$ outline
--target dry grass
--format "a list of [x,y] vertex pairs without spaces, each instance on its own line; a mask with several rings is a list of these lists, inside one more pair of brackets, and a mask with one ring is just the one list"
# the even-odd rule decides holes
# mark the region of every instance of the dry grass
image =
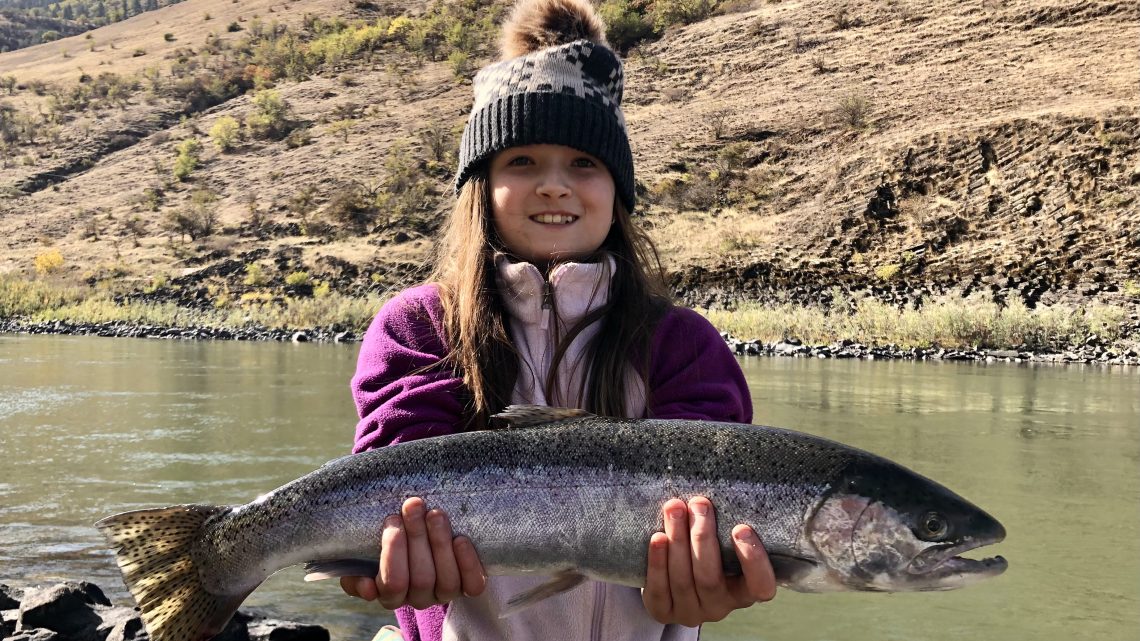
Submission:
[[287,330],[321,328],[337,325],[360,332],[364,331],[389,294],[370,294],[364,297],[352,297],[332,292],[317,298],[286,297],[282,299],[271,294],[247,296],[214,309],[204,310],[181,307],[171,302],[117,302],[110,292],[69,285],[60,281],[26,280],[0,276],[0,318],[17,318],[31,322],[64,321],[83,324],[118,323],[171,327],[239,328],[253,326]]
[[1096,334],[1107,343],[1120,338],[1120,326],[1131,311],[1124,307],[1098,305],[1081,309],[1062,306],[1028,308],[1018,298],[1001,307],[987,298],[960,299],[947,297],[928,303],[920,309],[901,310],[873,299],[857,301],[853,314],[836,311],[845,307],[841,304],[831,309],[788,303],[775,306],[745,305],[733,311],[706,310],[702,312],[716,327],[735,336],[766,341],[795,338],[814,344],[832,343],[844,339],[875,345],[894,344],[902,347],[999,348],[1022,347],[1032,350],[1059,350],[1084,341],[1089,334]]

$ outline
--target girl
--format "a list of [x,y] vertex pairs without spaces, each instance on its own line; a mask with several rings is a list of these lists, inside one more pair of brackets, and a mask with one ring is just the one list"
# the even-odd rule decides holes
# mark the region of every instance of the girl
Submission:
[[[429,284],[406,290],[384,305],[365,336],[352,386],[360,417],[354,451],[464,430],[490,428],[489,417],[513,402],[578,407],[607,416],[751,421],[751,401],[741,370],[715,329],[693,311],[670,306],[655,248],[629,217],[635,203],[632,156],[621,108],[622,63],[605,44],[603,26],[586,0],[522,0],[504,27],[503,60],[482,70],[474,80],[475,102],[462,139],[456,185],[458,200],[443,237],[441,252]],[[498,617],[509,597],[547,581],[549,577],[484,577],[475,547],[464,537],[453,537],[447,515],[414,497],[384,522],[379,576],[342,578],[344,591],[396,610],[405,639],[696,639],[698,625],[773,596],[776,584],[764,550],[751,528],[738,524],[732,537],[744,574],[723,576],[712,505],[704,497],[693,497],[686,503],[674,498],[663,505],[663,527],[649,542],[648,571],[644,590],[589,582],[505,618]]]

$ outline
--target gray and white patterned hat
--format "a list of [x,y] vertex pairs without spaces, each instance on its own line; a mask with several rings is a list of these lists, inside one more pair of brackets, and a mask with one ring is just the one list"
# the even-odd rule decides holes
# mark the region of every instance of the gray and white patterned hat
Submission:
[[560,144],[583,151],[603,160],[614,179],[617,194],[630,212],[635,204],[633,161],[624,118],[620,105],[623,88],[623,64],[614,52],[602,44],[583,39],[565,44],[549,47],[487,66],[476,75],[474,82],[474,105],[462,137],[456,183],[456,192],[497,152],[511,147],[534,144]]

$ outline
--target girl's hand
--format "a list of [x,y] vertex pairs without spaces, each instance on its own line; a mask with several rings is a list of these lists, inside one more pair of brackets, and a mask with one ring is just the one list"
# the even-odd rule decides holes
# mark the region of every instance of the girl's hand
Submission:
[[419,609],[452,601],[460,595],[476,596],[485,590],[486,581],[482,566],[473,544],[464,536],[455,537],[446,514],[441,510],[425,511],[424,501],[417,496],[403,502],[400,515],[392,515],[385,519],[379,561],[379,574],[375,578],[361,577],[341,577],[341,587],[346,593],[369,601],[378,600],[383,607],[393,609],[406,605]]
[[726,577],[723,572],[712,504],[706,497],[693,497],[687,505],[679,499],[672,499],[664,504],[662,511],[665,532],[656,532],[650,539],[646,584],[643,590],[643,603],[652,617],[662,623],[676,623],[690,627],[722,619],[734,610],[770,600],[775,596],[776,584],[774,573],[761,541],[749,526],[739,524],[732,530],[733,543],[743,571],[743,576]]

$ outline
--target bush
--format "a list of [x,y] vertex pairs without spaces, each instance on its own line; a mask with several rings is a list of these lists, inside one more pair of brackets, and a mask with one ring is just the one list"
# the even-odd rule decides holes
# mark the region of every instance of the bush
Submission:
[[717,4],[716,0],[656,0],[652,5],[653,22],[654,28],[658,31],[664,31],[667,27],[678,24],[690,24],[705,19],[711,15]]
[[860,94],[850,94],[841,98],[837,111],[838,118],[841,123],[853,129],[861,129],[867,126],[867,118],[871,111],[870,101],[864,96]]
[[174,178],[181,182],[187,180],[194,169],[196,169],[199,163],[200,144],[196,138],[189,138],[182,141],[177,147],[178,155],[175,161],[173,172]]
[[208,189],[198,189],[192,194],[190,205],[168,213],[165,221],[167,230],[182,236],[189,236],[191,241],[212,235],[217,226],[216,195]]
[[450,53],[447,60],[450,67],[456,80],[464,80],[469,77],[472,70],[468,54],[462,51],[457,50]]
[[293,287],[298,287],[305,286],[310,284],[310,277],[308,273],[303,271],[299,271],[288,274],[285,279],[286,286]]
[[606,40],[623,55],[627,54],[629,49],[645,39],[653,38],[658,35],[651,20],[641,11],[631,6],[630,0],[607,0],[601,4],[598,10],[606,26]]
[[228,116],[222,116],[216,120],[209,133],[211,140],[218,149],[224,153],[233,149],[239,141],[240,133],[240,124],[235,118]]
[[246,117],[245,125],[251,137],[257,139],[279,140],[287,135],[292,129],[292,125],[289,119],[292,109],[277,91],[266,89],[256,93],[253,99],[254,112]]
[[877,277],[884,281],[888,281],[896,277],[900,271],[901,267],[899,264],[887,264],[876,268],[875,273]]
[[256,287],[263,286],[269,281],[265,275],[261,266],[256,263],[250,263],[246,265],[246,275],[243,281],[244,285]]
[[61,268],[64,263],[64,259],[59,250],[54,248],[44,252],[40,253],[35,256],[34,262],[36,271],[40,276],[53,274]]

